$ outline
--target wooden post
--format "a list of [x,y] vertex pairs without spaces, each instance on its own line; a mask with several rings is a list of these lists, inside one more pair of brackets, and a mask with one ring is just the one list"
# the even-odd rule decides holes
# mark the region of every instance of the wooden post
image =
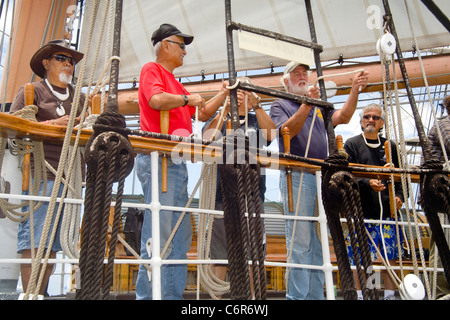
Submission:
[[336,137],[336,141],[338,150],[342,150],[343,148],[343,139],[341,135],[337,135]]
[[[293,199],[292,181],[291,170],[292,170],[290,167],[286,167],[287,186],[288,190],[288,207],[290,212],[294,211],[293,206],[294,208]],[[291,137],[290,136],[290,132],[289,128],[285,127],[282,130],[283,140],[286,154],[290,154],[290,141]]]
[[[167,192],[167,171],[168,161],[167,156],[164,152],[162,155],[162,162],[161,167],[162,171],[161,178],[161,188],[162,192]],[[168,134],[169,130],[169,112],[170,111],[166,110],[164,111],[160,111],[160,123],[161,133],[166,134]]]
[[101,112],[101,98],[100,94],[96,94],[92,99],[92,114],[100,114]]
[[[396,210],[396,204],[394,191],[393,186],[394,186],[393,175],[391,175],[391,178],[388,185],[389,194],[390,210],[391,218],[395,218]],[[389,156],[389,142],[390,141],[386,140],[384,146],[386,158],[386,165],[388,165],[392,162]],[[392,163],[392,167],[394,167],[393,165]]]
[[[30,153],[25,153],[24,156],[23,161],[22,182],[22,189],[23,191],[27,191],[29,190],[30,168],[30,161],[31,156]],[[34,101],[34,87],[31,83],[27,83],[25,86],[25,92],[24,90],[25,100],[25,106],[32,105]],[[27,146],[26,148],[27,150],[31,147]]]

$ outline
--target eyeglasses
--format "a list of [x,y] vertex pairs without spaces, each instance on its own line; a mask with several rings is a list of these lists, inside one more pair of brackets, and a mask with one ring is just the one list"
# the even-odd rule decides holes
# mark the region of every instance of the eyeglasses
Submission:
[[364,115],[363,118],[367,120],[371,119],[371,118],[375,121],[380,120],[381,118],[380,116],[374,115]]
[[52,56],[49,58],[54,58],[58,61],[62,62],[66,62],[67,60],[73,67],[75,64],[75,59],[71,57],[61,54],[56,54]]
[[179,45],[182,50],[185,50],[186,46],[185,43],[174,41],[166,39],[167,42],[175,43]]

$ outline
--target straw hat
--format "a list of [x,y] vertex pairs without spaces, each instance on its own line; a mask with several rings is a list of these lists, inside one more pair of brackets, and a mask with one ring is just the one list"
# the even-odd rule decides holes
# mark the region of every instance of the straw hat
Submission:
[[71,48],[68,43],[64,40],[52,40],[38,50],[33,56],[30,61],[30,66],[34,73],[44,79],[46,72],[41,60],[49,58],[53,54],[57,52],[66,52],[70,54],[74,59],[76,64],[83,58],[84,54]]

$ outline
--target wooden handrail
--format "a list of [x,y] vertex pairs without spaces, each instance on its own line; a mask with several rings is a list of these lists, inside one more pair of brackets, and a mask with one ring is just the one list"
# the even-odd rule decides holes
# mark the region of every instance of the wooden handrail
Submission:
[[[2,137],[17,138],[28,136],[37,141],[44,141],[63,142],[65,135],[66,127],[35,122],[20,118],[10,114],[4,113],[0,113],[0,134]],[[185,152],[190,152],[194,154],[200,160],[205,151],[220,159],[222,155],[222,150],[221,146],[209,145],[200,145],[193,148],[191,143],[147,137],[129,135],[129,139],[136,153],[145,154],[149,154],[154,151],[170,154],[174,148],[182,149]],[[281,157],[271,157],[259,154],[257,157],[262,164],[270,163],[275,167],[281,169],[288,166],[295,170],[304,170],[313,173],[321,169],[320,165],[312,164]],[[368,178],[376,176],[380,179],[390,179],[390,173],[381,171],[375,173],[358,170],[358,168],[370,168],[383,169],[383,167],[350,163],[349,168],[355,176]],[[81,129],[79,144],[84,146],[94,131],[89,129]],[[419,182],[419,175],[414,173],[410,175],[413,182]],[[394,173],[395,181],[400,181],[400,173]],[[75,128],[71,140],[75,140],[78,128]],[[323,160],[316,159],[317,161],[322,162]]]

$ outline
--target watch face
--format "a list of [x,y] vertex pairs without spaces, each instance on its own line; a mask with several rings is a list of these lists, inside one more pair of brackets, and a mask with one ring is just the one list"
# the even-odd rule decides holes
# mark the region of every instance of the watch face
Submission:
[[184,105],[187,105],[189,100],[189,99],[186,95],[182,95],[182,96],[184,100]]

